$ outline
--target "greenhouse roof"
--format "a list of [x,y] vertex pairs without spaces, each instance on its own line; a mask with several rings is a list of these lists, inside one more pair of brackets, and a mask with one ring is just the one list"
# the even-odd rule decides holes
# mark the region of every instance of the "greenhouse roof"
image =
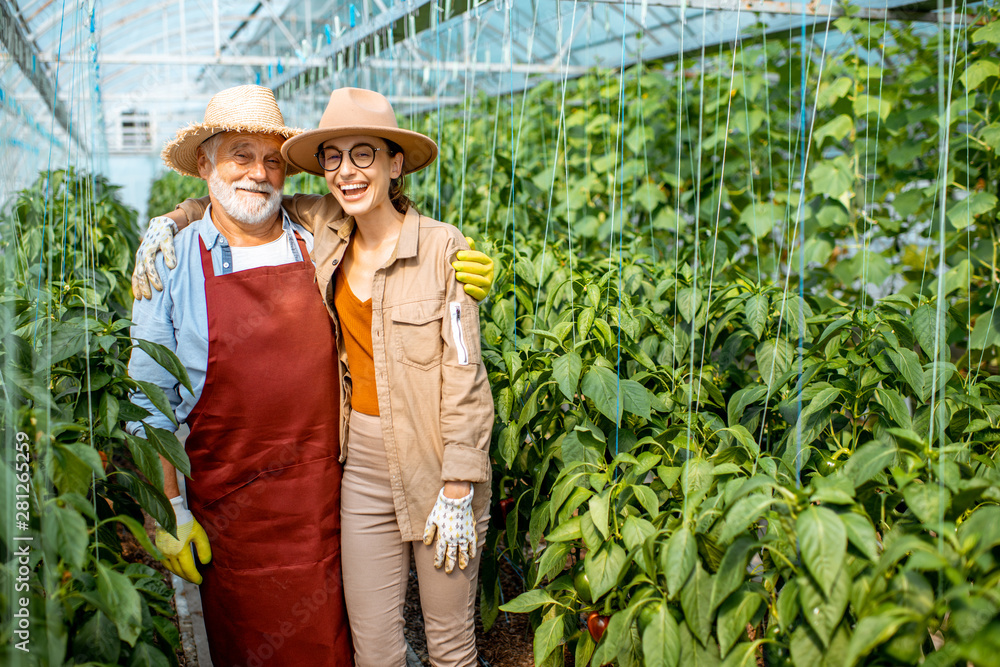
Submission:
[[[96,154],[123,152],[153,153],[182,125],[201,119],[207,100],[221,88],[256,82],[275,89],[289,124],[308,127],[317,121],[331,89],[346,85],[369,87],[385,92],[403,114],[456,103],[475,92],[504,93],[528,88],[543,80],[577,76],[593,68],[619,68],[641,61],[655,60],[769,32],[798,32],[815,23],[826,25],[844,12],[837,3],[819,2],[803,4],[762,0],[435,0],[128,0],[0,0],[2,51],[0,55],[0,106],[9,120],[0,140],[40,155],[40,146]],[[875,20],[938,20],[927,4],[902,0],[854,1],[859,16]]]

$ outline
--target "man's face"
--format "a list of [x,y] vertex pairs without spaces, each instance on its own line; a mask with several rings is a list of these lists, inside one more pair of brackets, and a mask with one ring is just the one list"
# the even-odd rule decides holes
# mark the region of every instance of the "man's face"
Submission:
[[246,225],[256,226],[275,221],[280,206],[286,168],[286,164],[279,151],[285,138],[275,135],[228,132],[223,135],[217,149],[214,164],[205,150],[199,151],[199,172],[206,180],[214,200],[234,219]]

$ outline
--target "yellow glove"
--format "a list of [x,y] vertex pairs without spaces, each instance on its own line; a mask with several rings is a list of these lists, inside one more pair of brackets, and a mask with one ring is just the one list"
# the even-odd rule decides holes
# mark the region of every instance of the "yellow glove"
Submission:
[[194,584],[200,584],[203,580],[196,566],[192,552],[192,543],[197,552],[199,560],[202,564],[210,563],[212,555],[208,537],[203,528],[184,505],[184,497],[178,496],[171,500],[177,520],[177,537],[173,536],[157,524],[155,535],[155,545],[165,555],[165,559],[161,561],[169,571]]
[[492,259],[487,255],[475,249],[475,242],[471,237],[465,237],[471,249],[467,251],[458,251],[457,260],[451,264],[457,273],[456,278],[459,282],[464,283],[464,291],[478,301],[482,301],[486,298],[492,287],[494,278],[494,268]]

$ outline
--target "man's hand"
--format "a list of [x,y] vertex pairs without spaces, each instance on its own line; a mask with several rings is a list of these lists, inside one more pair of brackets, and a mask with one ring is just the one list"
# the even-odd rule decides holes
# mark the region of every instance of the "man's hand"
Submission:
[[135,298],[140,300],[143,298],[152,299],[150,284],[158,291],[162,291],[163,286],[155,265],[155,258],[158,252],[163,252],[165,262],[168,268],[172,269],[176,267],[176,258],[174,248],[173,237],[177,232],[177,225],[170,217],[161,216],[152,218],[149,223],[148,228],[137,251],[135,267],[132,277],[132,289]]
[[464,291],[478,301],[483,301],[491,290],[494,278],[494,268],[492,259],[487,255],[475,249],[475,242],[471,237],[465,237],[471,249],[467,251],[458,251],[457,260],[451,264],[457,273],[456,278],[459,282],[464,283]]
[[448,498],[444,488],[439,492],[439,496],[426,522],[423,540],[425,545],[430,545],[437,533],[434,566],[440,569],[444,564],[446,573],[451,573],[457,560],[460,569],[465,569],[470,561],[476,557],[476,542],[475,521],[472,509],[473,491],[470,487],[467,497],[456,499]]
[[193,545],[202,564],[210,563],[212,556],[208,536],[202,527],[184,505],[184,497],[178,496],[171,499],[177,519],[177,537],[173,536],[157,524],[155,536],[155,545],[164,554],[165,559],[161,561],[169,571],[194,584],[201,584],[202,577],[195,564],[192,549]]

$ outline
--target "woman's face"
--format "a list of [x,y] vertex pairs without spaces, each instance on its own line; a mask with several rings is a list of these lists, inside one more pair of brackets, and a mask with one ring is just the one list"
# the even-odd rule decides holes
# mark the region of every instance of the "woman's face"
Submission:
[[325,141],[320,148],[320,153],[326,155],[328,167],[339,158],[339,167],[332,171],[326,171],[326,181],[331,191],[340,203],[347,215],[363,216],[379,210],[394,211],[389,196],[390,180],[401,176],[404,157],[401,152],[391,156],[386,141],[377,137],[363,135],[342,137]]

